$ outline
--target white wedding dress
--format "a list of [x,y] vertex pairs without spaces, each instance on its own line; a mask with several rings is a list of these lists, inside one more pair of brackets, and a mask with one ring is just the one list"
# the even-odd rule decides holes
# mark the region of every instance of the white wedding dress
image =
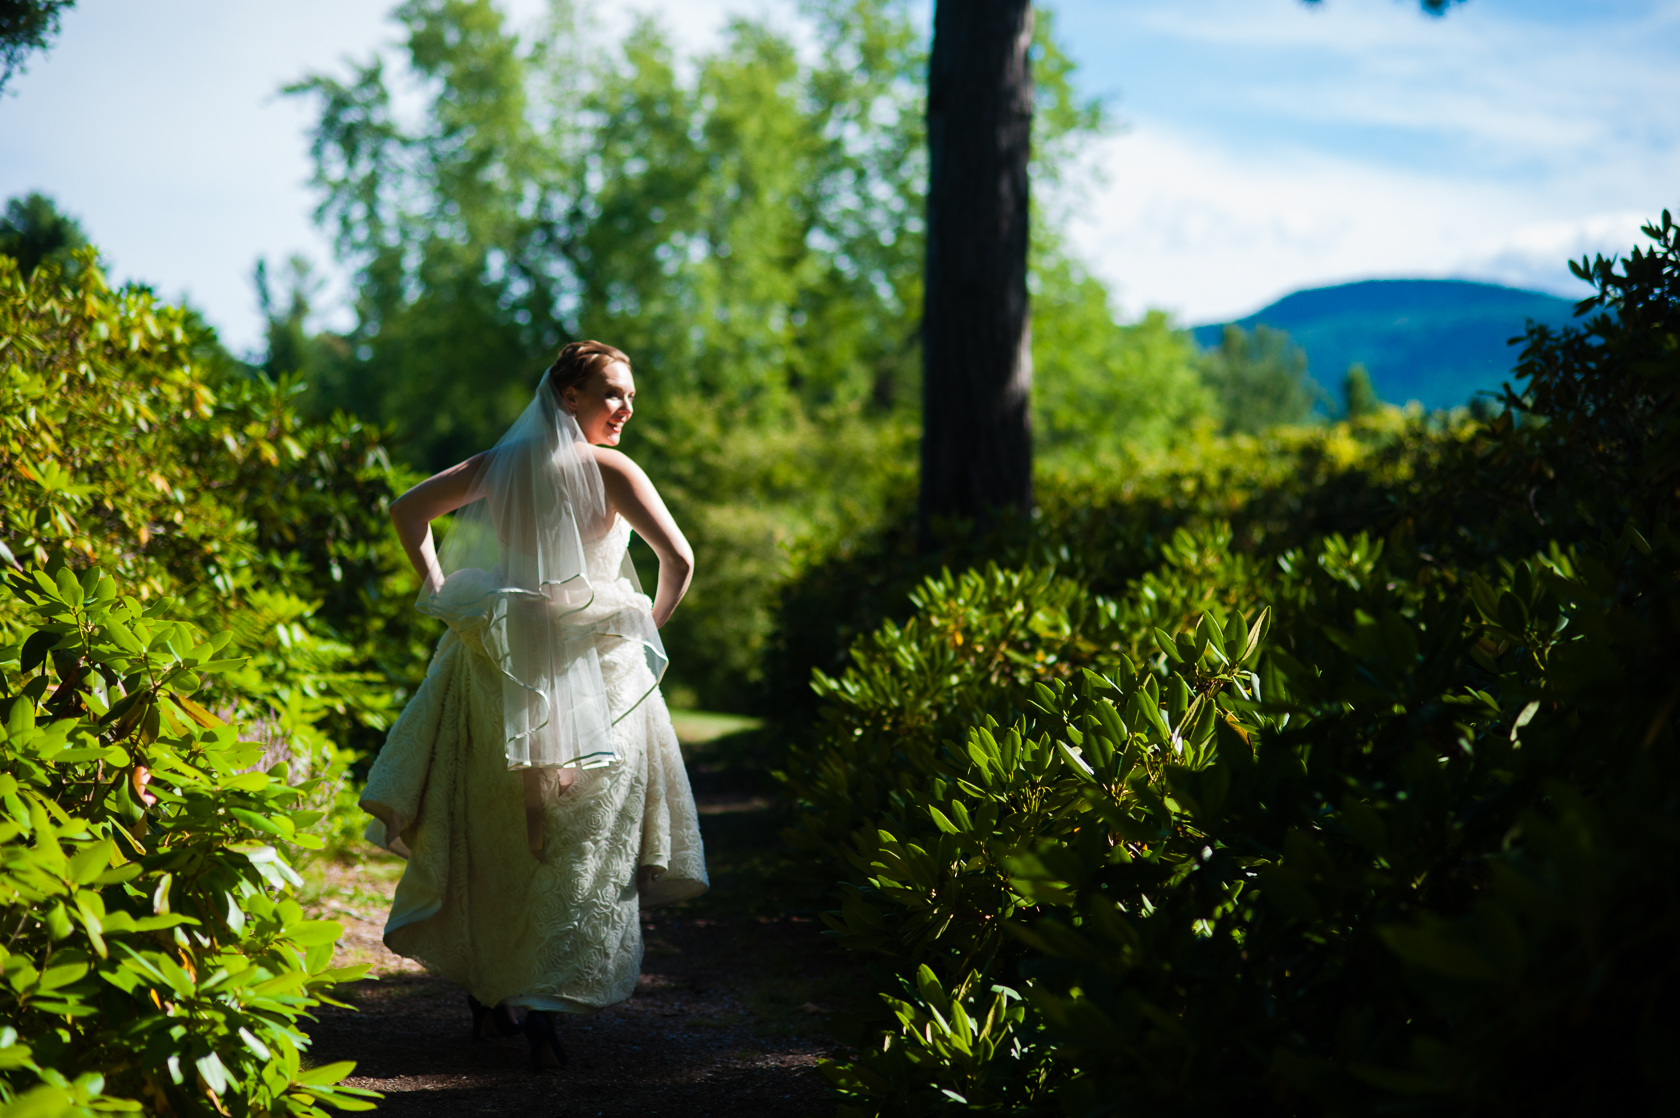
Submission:
[[[575,771],[575,781],[556,796],[552,769],[540,855],[528,848],[523,776],[508,767],[503,730],[503,678],[485,652],[481,629],[462,627],[444,635],[422,684],[399,717],[369,774],[360,805],[374,817],[367,838],[408,859],[383,935],[389,949],[462,986],[479,1001],[585,1014],[624,1000],[634,991],[642,956],[640,908],[695,897],[708,887],[696,809],[667,708],[639,643],[606,634],[596,638],[601,672],[615,721],[611,733],[614,763]],[[585,546],[589,578],[601,602],[649,609],[648,600],[619,575],[631,531],[620,517],[602,537]],[[646,866],[661,872],[638,892],[638,868]]]

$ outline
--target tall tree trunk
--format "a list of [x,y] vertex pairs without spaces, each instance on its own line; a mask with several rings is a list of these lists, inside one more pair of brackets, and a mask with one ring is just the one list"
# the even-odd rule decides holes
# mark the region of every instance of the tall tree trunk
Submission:
[[1029,399],[1031,382],[1030,325],[1027,287],[1028,173],[1032,111],[1032,87],[1028,55],[1033,19],[1030,0],[938,0],[935,13],[928,102],[930,161],[923,340],[924,416],[919,522],[925,546],[933,518],[953,515],[982,519],[996,511],[1028,512],[1032,504]]

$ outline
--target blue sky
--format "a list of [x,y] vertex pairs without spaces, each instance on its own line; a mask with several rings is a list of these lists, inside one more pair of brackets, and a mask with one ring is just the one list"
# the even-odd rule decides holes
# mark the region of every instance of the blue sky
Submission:
[[[1680,206],[1680,0],[1470,0],[1435,20],[1407,0],[1140,0],[1061,0],[1050,4],[1085,91],[1108,97],[1120,128],[1085,152],[1098,181],[1076,206],[1075,243],[1128,316],[1158,305],[1193,323],[1240,316],[1296,288],[1376,276],[1464,276],[1577,294],[1562,261],[1581,252],[1626,250],[1641,220]],[[255,258],[302,252],[325,265],[329,247],[310,222],[305,106],[274,95],[283,82],[393,43],[387,0],[298,0],[266,5],[208,0],[82,0],[65,18],[62,39],[0,98],[0,197],[37,189],[55,196],[105,248],[118,278],[140,278],[200,306],[236,348],[255,345],[259,327],[250,275]],[[683,43],[704,47],[730,11],[794,23],[790,0],[648,0],[628,6],[662,13]],[[516,18],[532,18],[541,0],[510,0]]]

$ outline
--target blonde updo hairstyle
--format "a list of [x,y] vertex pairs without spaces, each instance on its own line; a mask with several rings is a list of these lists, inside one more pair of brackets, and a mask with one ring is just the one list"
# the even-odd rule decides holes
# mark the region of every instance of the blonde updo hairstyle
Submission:
[[573,341],[563,347],[554,363],[546,370],[545,379],[557,403],[565,407],[564,391],[582,385],[594,373],[616,362],[631,366],[628,357],[619,349],[601,342],[590,340]]

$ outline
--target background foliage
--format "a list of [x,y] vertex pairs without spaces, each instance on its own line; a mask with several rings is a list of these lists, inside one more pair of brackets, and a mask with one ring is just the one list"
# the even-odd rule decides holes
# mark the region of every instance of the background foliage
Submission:
[[45,49],[57,35],[63,11],[73,5],[74,0],[0,0],[0,93],[13,75],[25,69],[24,62],[32,52]]
[[[403,59],[372,59],[346,75],[314,75],[291,87],[317,107],[314,147],[323,220],[356,278],[356,326],[344,336],[307,333],[309,278],[296,270],[271,298],[270,373],[301,370],[305,407],[322,416],[337,407],[392,426],[398,456],[421,469],[439,469],[492,444],[522,406],[560,343],[595,336],[626,349],[637,367],[640,412],[623,445],[653,476],[699,555],[693,592],[667,633],[679,697],[724,710],[761,706],[761,666],[773,596],[793,540],[841,540],[878,521],[911,488],[920,405],[918,333],[922,264],[924,47],[898,0],[814,0],[802,7],[813,40],[807,49],[769,20],[735,19],[711,53],[679,54],[659,24],[642,19],[618,42],[601,35],[582,6],[556,5],[545,24],[521,38],[489,0],[416,0],[395,10],[407,37]],[[1110,294],[1065,247],[1060,230],[1085,178],[1081,144],[1109,126],[1103,105],[1077,98],[1048,13],[1039,13],[1033,46],[1036,89],[1033,273],[1037,435],[1048,461],[1098,463],[1170,445],[1202,423],[1225,423],[1207,366],[1185,334],[1159,313],[1119,326]],[[1264,416],[1298,420],[1296,369],[1250,363],[1221,374],[1220,385],[1258,384],[1229,406],[1255,415],[1255,398],[1286,397]],[[424,94],[423,112],[400,114],[392,97],[410,79]]]

